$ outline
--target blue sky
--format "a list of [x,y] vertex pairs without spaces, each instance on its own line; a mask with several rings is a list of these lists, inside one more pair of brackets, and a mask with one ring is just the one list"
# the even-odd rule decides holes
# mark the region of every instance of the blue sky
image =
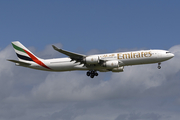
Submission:
[[64,0],[60,1],[56,0],[52,1],[44,0],[35,1],[35,0],[4,1],[0,1],[0,17],[1,15],[0,24],[1,29],[0,32],[1,48],[3,48],[10,44],[11,41],[17,40],[21,42],[27,47],[32,46],[41,51],[47,45],[57,43],[61,43],[64,49],[72,51],[76,51],[80,49],[84,50],[86,52],[92,49],[104,50],[108,52],[113,52],[118,49],[123,48],[127,48],[131,49],[135,48],[160,49],[168,49],[174,45],[178,44],[180,36],[179,32],[180,22],[179,7],[180,1],[176,0],[172,1],[167,0],[159,1],[154,0],[150,1],[138,0],[140,1],[127,1],[123,0],[119,1],[104,1],[99,0],[85,1],[80,0],[74,1],[68,1]]

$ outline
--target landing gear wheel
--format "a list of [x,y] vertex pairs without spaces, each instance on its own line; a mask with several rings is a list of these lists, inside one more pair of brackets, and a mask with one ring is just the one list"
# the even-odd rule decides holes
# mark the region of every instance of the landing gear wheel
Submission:
[[93,78],[94,78],[94,74],[91,74],[90,77]]
[[160,67],[161,63],[158,63],[158,69],[161,69],[161,65]]
[[86,74],[86,75],[92,77],[90,78],[94,78],[94,76],[98,76],[98,75],[97,71],[93,70],[89,70]]
[[158,69],[161,69],[161,66],[158,66]]
[[88,71],[86,75],[89,76],[92,74]]

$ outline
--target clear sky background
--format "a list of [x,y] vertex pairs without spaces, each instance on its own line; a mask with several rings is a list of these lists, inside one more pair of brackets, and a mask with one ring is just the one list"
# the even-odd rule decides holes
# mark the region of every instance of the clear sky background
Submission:
[[[69,1],[65,0],[58,1],[42,0],[21,0],[13,1],[1,0],[0,3],[0,98],[0,120],[93,120],[178,120],[180,117],[180,58],[180,0],[153,0],[149,1],[141,0],[92,0],[90,1],[76,0]],[[157,70],[157,64],[127,67],[123,73],[102,73],[97,77],[91,79],[85,75],[86,71],[61,72],[57,73],[39,71],[16,66],[12,63],[6,61],[6,59],[17,59],[10,42],[18,40],[32,51],[36,55],[43,58],[62,57],[63,55],[52,49],[51,45],[54,44],[61,48],[68,50],[85,54],[89,54],[140,49],[165,49],[170,51],[175,54],[174,58],[166,62],[162,63],[162,70]]]

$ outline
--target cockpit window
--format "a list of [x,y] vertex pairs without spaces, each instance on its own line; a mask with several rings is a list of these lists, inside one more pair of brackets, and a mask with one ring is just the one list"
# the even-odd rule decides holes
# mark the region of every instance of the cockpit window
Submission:
[[171,52],[166,52],[166,54],[170,53]]

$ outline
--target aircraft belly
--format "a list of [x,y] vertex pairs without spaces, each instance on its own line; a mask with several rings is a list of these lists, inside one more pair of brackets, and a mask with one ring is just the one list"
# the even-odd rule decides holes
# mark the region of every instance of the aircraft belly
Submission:
[[62,63],[54,63],[50,65],[50,68],[55,71],[70,71],[74,68],[75,64],[70,62],[64,62]]
[[144,64],[157,63],[157,58],[151,57],[153,58],[143,58],[131,59],[127,59],[121,61],[126,65],[133,65]]

